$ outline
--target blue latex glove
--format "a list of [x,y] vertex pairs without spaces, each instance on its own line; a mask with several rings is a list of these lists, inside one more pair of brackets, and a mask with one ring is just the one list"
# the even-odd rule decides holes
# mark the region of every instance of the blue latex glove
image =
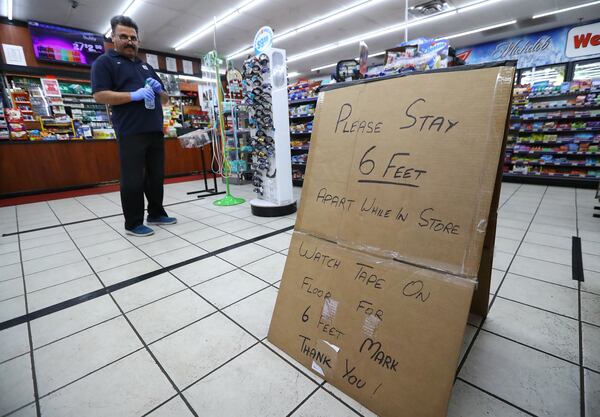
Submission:
[[150,86],[151,86],[153,90],[156,94],[160,94],[163,89],[162,90],[162,86],[160,82],[153,78],[150,77],[146,79],[146,83]]
[[143,87],[131,93],[130,92],[131,100],[134,101],[141,101],[146,99],[150,100],[154,100],[155,96],[155,95],[154,91],[150,88]]

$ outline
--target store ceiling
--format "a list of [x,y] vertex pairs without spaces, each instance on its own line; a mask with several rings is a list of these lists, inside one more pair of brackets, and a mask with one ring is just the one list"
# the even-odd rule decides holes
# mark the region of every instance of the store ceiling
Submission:
[[[456,47],[471,45],[503,38],[591,20],[600,17],[600,4],[538,19],[532,20],[532,15],[585,3],[590,0],[500,0],[493,4],[436,21],[425,23],[408,30],[408,38],[450,35],[515,19],[518,23],[502,28],[452,39],[451,44]],[[212,34],[206,35],[178,51],[172,47],[201,27],[211,22],[214,16],[220,16],[239,6],[245,0],[137,0],[140,4],[131,15],[140,27],[143,48],[198,57],[214,48]],[[235,17],[218,28],[216,34],[216,45],[220,54],[227,55],[251,44],[257,29],[265,25],[271,26],[277,34],[357,1],[327,0],[264,0],[257,5]],[[403,22],[405,11],[405,0],[379,0],[355,13],[341,17],[333,21],[279,42],[274,46],[286,49],[288,57],[317,47]],[[104,33],[111,16],[122,11],[132,0],[78,0],[78,7],[72,8],[72,0],[14,0],[14,18],[21,20],[36,20]],[[297,71],[306,75],[317,75],[310,69],[358,56],[358,44],[351,44],[289,63],[289,71]],[[369,52],[376,53],[404,41],[404,30],[367,40]],[[460,7],[480,0],[448,0],[451,6]],[[6,0],[1,0],[0,14],[7,15]],[[408,0],[410,7],[427,0]],[[373,64],[381,62],[382,56],[372,59]],[[329,68],[322,71],[325,75],[330,72]]]

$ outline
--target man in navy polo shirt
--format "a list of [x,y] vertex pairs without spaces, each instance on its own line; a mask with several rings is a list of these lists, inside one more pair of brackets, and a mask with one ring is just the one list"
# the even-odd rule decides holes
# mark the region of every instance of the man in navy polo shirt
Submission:
[[[138,27],[131,18],[124,16],[116,16],[111,19],[112,37],[115,50],[110,50],[95,61],[91,72],[93,97],[99,103],[112,105],[112,120],[118,139],[121,171],[120,186],[121,199],[125,222],[126,233],[135,236],[148,236],[155,232],[144,224],[144,194],[148,201],[148,212],[147,223],[161,225],[174,224],[178,220],[168,216],[163,207],[164,155],[163,116],[161,104],[166,104],[169,98],[160,79],[152,67],[141,61],[137,56],[139,44]],[[154,109],[147,109],[144,100],[155,101]]]

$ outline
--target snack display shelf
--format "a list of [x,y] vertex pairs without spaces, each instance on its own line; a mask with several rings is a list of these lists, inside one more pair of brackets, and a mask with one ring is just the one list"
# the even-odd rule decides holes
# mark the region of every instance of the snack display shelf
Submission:
[[308,97],[310,98],[297,99],[293,100],[289,100],[289,104],[291,105],[300,104],[312,103],[314,102],[316,103],[318,99],[317,97]]
[[580,104],[582,105],[562,106],[549,106],[543,107],[521,106],[516,105],[512,107],[513,111],[526,112],[544,111],[563,110],[580,110],[585,109],[587,110],[600,109],[600,105],[592,104],[593,105]]
[[562,166],[569,167],[592,168],[596,168],[600,167],[600,162],[595,164],[590,164],[571,162],[564,162],[560,163],[554,162],[545,162],[523,161],[518,160],[516,161],[505,162],[505,164],[512,165],[519,165],[542,166]]
[[586,89],[564,92],[550,93],[551,94],[541,93],[534,93],[527,95],[520,95],[514,96],[518,98],[524,97],[529,99],[534,98],[534,99],[543,98],[550,98],[563,97],[574,96],[592,93],[596,93],[600,92],[600,89],[596,88],[592,88]]
[[568,128],[540,129],[523,130],[519,129],[509,129],[510,132],[529,133],[574,133],[589,132],[593,132],[600,131],[600,127],[587,127],[585,128],[574,129],[572,128]]
[[546,151],[542,150],[533,150],[528,151],[524,150],[516,150],[516,151],[511,148],[507,148],[506,151],[511,152],[518,155],[535,154],[541,154],[562,155],[585,156],[599,156],[600,152],[588,152],[582,151],[584,152],[574,151],[554,151],[550,150]]
[[310,146],[310,137],[312,130],[318,98],[316,92],[322,82],[310,82],[305,80],[301,80],[288,86],[288,101],[290,106],[289,113],[291,143],[290,148],[292,152],[291,165],[292,163],[292,183],[296,186],[302,186],[305,174],[306,162]]
[[508,140],[506,144],[512,144],[535,145],[539,146],[544,145],[556,145],[567,144],[571,143],[576,144],[584,143],[591,144],[600,144],[600,140],[593,140],[576,139],[572,140],[568,140],[546,141],[542,142],[538,141],[528,141]]
[[597,119],[600,115],[582,115],[578,116],[574,115],[572,116],[567,116],[545,117],[533,117],[535,118],[517,117],[511,116],[510,121],[538,121],[561,120],[584,119]]
[[542,173],[530,173],[526,174],[510,173],[503,173],[503,176],[510,177],[544,177],[561,178],[584,179],[596,179],[600,182],[600,177],[595,176],[591,175],[576,175],[572,174],[554,173],[550,173],[546,174]]

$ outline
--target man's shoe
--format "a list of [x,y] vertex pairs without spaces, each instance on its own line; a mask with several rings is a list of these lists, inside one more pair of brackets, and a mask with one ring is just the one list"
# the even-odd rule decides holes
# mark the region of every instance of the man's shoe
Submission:
[[162,216],[156,217],[152,217],[148,216],[147,219],[147,223],[153,225],[170,225],[175,224],[177,223],[177,219],[173,217]]
[[149,236],[154,234],[154,230],[144,225],[140,225],[130,230],[126,230],[126,234],[128,235],[141,237],[145,236]]

